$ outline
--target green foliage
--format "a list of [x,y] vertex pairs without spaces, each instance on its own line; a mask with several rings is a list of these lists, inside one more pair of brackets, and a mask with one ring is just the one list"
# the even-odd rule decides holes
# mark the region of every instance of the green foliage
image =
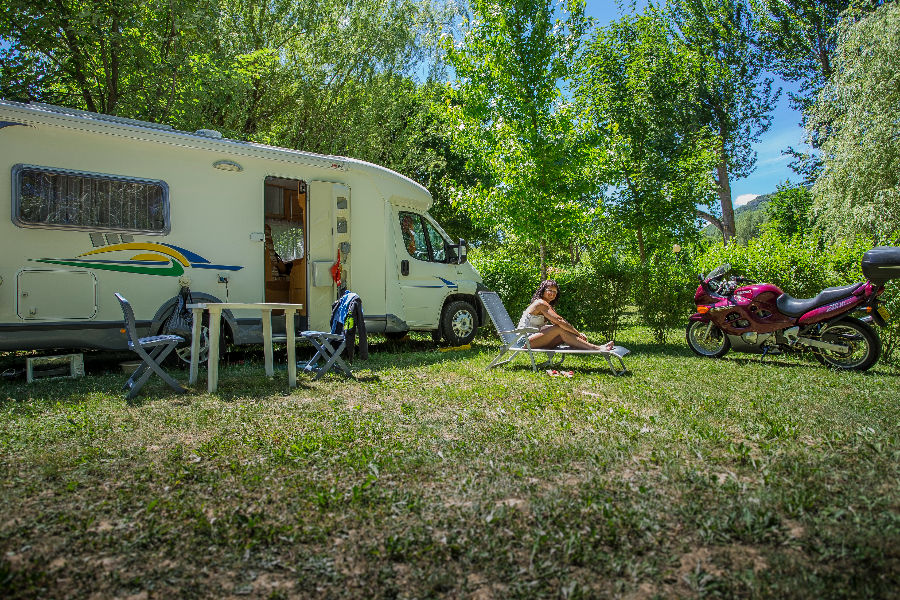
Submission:
[[771,230],[767,230],[759,238],[751,239],[745,247],[734,243],[724,247],[721,243],[710,246],[706,252],[698,256],[695,265],[696,272],[705,274],[724,262],[731,264],[733,272],[744,276],[754,281],[773,283],[792,296],[799,298],[810,298],[827,287],[845,285],[863,280],[860,263],[863,254],[871,247],[871,243],[861,239],[850,242],[840,242],[825,250],[817,236],[805,236],[784,237]]
[[719,159],[715,172],[717,190],[722,211],[722,222],[726,239],[734,236],[735,228],[730,180],[747,176],[755,169],[756,153],[751,146],[771,127],[772,113],[781,91],[772,89],[773,80],[765,76],[766,66],[764,57],[755,44],[756,32],[753,16],[744,0],[670,0],[668,4],[674,40],[688,52],[692,53],[701,72],[695,88],[687,91],[693,96],[695,109],[693,115],[698,127],[706,127],[715,138]]
[[598,332],[603,340],[614,340],[621,329],[623,317],[629,300],[635,269],[612,258],[586,255],[578,265],[565,269],[554,270],[550,276],[556,279],[564,293],[561,298],[558,307],[559,312],[579,330]]
[[195,89],[194,56],[203,44],[204,33],[214,28],[215,3],[204,0],[181,0],[177,2],[120,0],[93,2],[81,0],[6,0],[0,4],[0,39],[7,43],[0,45],[0,96],[21,101],[34,100],[110,114],[161,122],[173,119]]
[[832,240],[857,235],[872,236],[882,244],[900,232],[900,122],[897,118],[897,108],[900,104],[900,80],[897,76],[897,66],[900,62],[900,4],[891,1],[858,21],[845,20],[841,24],[833,77],[818,96],[808,115],[811,134],[824,140],[821,144],[824,170],[813,187],[817,220]]
[[900,281],[896,280],[891,280],[885,286],[885,290],[881,298],[885,308],[891,313],[892,319],[888,322],[887,327],[878,329],[882,342],[882,361],[889,362],[900,363]]
[[766,208],[766,213],[768,218],[767,227],[775,231],[778,235],[789,238],[798,234],[804,233],[809,230],[813,196],[807,188],[803,186],[793,187],[788,179],[784,184],[779,184],[777,193],[773,195]]
[[495,250],[474,249],[468,254],[469,259],[481,275],[487,288],[498,293],[513,320],[517,322],[520,315],[530,303],[533,294],[541,282],[540,273],[540,266],[535,260],[536,256],[532,255],[527,259],[515,254],[506,246]]
[[[735,220],[736,228],[736,233],[735,238],[736,242],[742,245],[747,245],[750,239],[758,237],[761,233],[761,227],[769,221],[766,212],[762,210],[756,210],[738,213]],[[720,235],[714,239],[721,239]]]
[[[447,109],[455,146],[473,155],[471,160],[479,163],[475,170],[491,173],[491,182],[460,191],[457,201],[474,220],[481,221],[485,226],[527,240],[553,244],[567,243],[573,232],[585,227],[590,207],[583,190],[586,146],[579,137],[572,108],[566,103],[558,84],[567,78],[587,25],[583,2],[572,0],[559,7],[549,0],[504,0],[500,2],[477,0],[472,3],[472,18],[466,22],[465,34],[458,43],[448,37],[445,48],[457,78]],[[556,19],[560,11],[564,19]]]
[[[609,186],[607,196],[611,213],[631,230],[641,230],[641,239],[647,236],[664,245],[696,234],[695,217],[697,206],[711,205],[714,199],[709,173],[718,158],[707,130],[697,128],[692,116],[693,99],[682,91],[696,87],[697,71],[690,54],[671,44],[666,25],[658,12],[649,11],[643,15],[625,18],[598,31],[581,60],[576,96],[591,123],[598,145],[595,158],[602,182]],[[655,247],[640,248],[642,258]]]
[[643,322],[651,329],[654,339],[659,343],[664,343],[670,335],[683,328],[692,312],[694,294],[696,289],[696,276],[693,272],[692,258],[689,251],[677,252],[657,252],[638,272],[634,289],[634,302],[638,306]]

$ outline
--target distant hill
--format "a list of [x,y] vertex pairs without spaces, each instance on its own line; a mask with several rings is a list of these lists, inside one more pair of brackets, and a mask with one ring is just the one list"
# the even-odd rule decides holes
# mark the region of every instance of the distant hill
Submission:
[[[756,236],[756,232],[759,224],[764,223],[767,219],[766,206],[775,192],[760,195],[750,201],[746,204],[734,209],[736,233],[740,242],[746,244],[746,240]],[[702,230],[702,234],[707,237],[719,239],[721,235],[720,231],[714,225],[710,224]]]

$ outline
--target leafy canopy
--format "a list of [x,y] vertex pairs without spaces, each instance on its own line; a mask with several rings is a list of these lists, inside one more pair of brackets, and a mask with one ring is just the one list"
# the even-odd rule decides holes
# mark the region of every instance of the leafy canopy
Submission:
[[697,127],[693,117],[693,97],[683,91],[696,87],[696,62],[692,53],[682,52],[672,44],[661,13],[649,11],[643,15],[625,18],[598,31],[583,57],[576,95],[592,126],[599,148],[597,155],[611,213],[629,229],[650,233],[659,244],[670,244],[672,240],[684,240],[696,235],[695,214],[697,205],[710,205],[713,201],[710,173],[716,161],[713,141],[706,128]]
[[509,236],[534,241],[563,243],[586,223],[589,212],[584,185],[588,150],[578,129],[575,110],[564,98],[559,86],[568,78],[588,23],[581,0],[568,0],[557,9],[550,0],[475,0],[461,40],[446,39],[447,55],[457,77],[447,108],[454,144],[471,152],[480,169],[492,174],[491,185],[479,184],[458,194],[457,201],[478,221]]
[[832,239],[861,235],[872,237],[881,243],[888,243],[900,233],[900,120],[897,115],[900,99],[900,3],[887,3],[857,22],[844,21],[841,25],[833,78],[818,96],[809,113],[809,126],[812,133],[822,139],[823,172],[813,187],[817,219]]

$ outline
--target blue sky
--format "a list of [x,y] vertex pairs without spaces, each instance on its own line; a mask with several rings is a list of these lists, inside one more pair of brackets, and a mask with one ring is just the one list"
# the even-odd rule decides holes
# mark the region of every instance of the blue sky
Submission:
[[[803,129],[799,126],[800,115],[790,108],[787,91],[796,91],[797,84],[783,82],[774,74],[775,87],[783,87],[783,93],[773,114],[772,126],[753,147],[758,154],[755,171],[747,178],[732,181],[732,198],[735,206],[743,205],[759,195],[775,191],[778,184],[788,179],[796,183],[799,178],[788,166],[791,158],[781,153],[790,146],[797,148],[802,146]],[[630,13],[629,2],[625,3],[624,13],[617,0],[586,0],[586,13],[595,18],[599,27]],[[646,5],[645,0],[635,0],[640,8]]]

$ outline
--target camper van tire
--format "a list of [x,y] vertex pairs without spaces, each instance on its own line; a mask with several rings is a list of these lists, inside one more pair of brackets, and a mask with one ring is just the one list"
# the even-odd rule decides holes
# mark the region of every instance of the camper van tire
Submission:
[[447,305],[442,316],[441,327],[441,332],[443,336],[451,346],[460,346],[470,343],[477,333],[478,325],[478,317],[472,305],[464,301],[453,301]]
[[[164,304],[156,313],[150,335],[166,335],[172,333],[167,331],[166,327],[170,317],[176,306],[178,297],[176,296]],[[191,339],[188,335],[183,343],[177,346],[176,350],[168,355],[165,360],[165,365],[173,367],[183,367],[190,364],[190,355]],[[205,312],[201,324],[201,341],[199,350],[200,354],[199,360],[202,364],[208,359],[209,339],[209,315]],[[229,316],[226,312],[223,316],[220,332],[220,358],[224,357],[227,349],[226,338],[226,333],[231,327]],[[193,302],[208,302],[217,303],[221,301],[215,297],[204,293],[192,293]]]

